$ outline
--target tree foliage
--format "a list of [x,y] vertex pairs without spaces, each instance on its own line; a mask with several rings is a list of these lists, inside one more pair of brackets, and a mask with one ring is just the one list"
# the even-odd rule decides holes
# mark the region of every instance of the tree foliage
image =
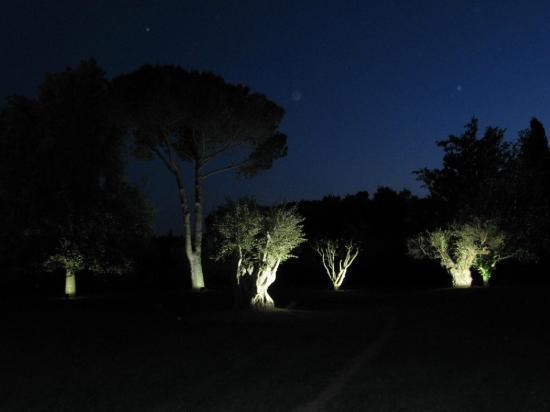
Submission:
[[437,142],[444,152],[442,169],[422,169],[415,172],[429,192],[430,199],[435,203],[437,216],[431,224],[444,225],[451,221],[460,222],[467,222],[474,217],[490,220],[498,220],[499,226],[509,234],[507,242],[512,249],[525,251],[518,255],[522,258],[530,258],[547,254],[550,250],[550,185],[550,154],[545,130],[541,122],[533,118],[528,129],[521,131],[517,142],[511,143],[504,141],[504,129],[496,127],[488,127],[482,136],[478,138],[478,120],[474,117],[465,127],[464,133],[459,136],[450,135],[448,139]]
[[508,201],[506,202],[507,220],[511,231],[514,235],[514,241],[530,251],[532,256],[542,257],[550,252],[550,155],[546,133],[543,125],[538,119],[533,118],[528,129],[521,131],[515,147],[515,155],[511,173],[512,177],[508,183]]
[[487,127],[482,136],[478,137],[478,119],[474,117],[465,127],[464,133],[458,136],[450,135],[447,139],[436,142],[444,151],[442,169],[422,169],[415,171],[417,177],[429,191],[430,196],[437,204],[440,215],[438,224],[454,219],[463,221],[472,216],[483,216],[487,218],[499,216],[502,206],[505,185],[509,183],[510,164],[512,157],[511,147],[504,139],[505,130],[497,127]]
[[220,169],[204,171],[204,178],[228,167],[237,168],[241,175],[249,176],[271,167],[273,160],[286,154],[286,136],[278,132],[279,123],[284,115],[284,110],[261,94],[253,93],[245,86],[226,83],[223,78],[212,73],[189,71],[177,66],[154,66],[146,65],[132,73],[120,76],[113,81],[122,105],[122,110],[134,135],[138,153],[146,157],[161,153],[168,160],[170,153],[182,159],[204,166],[223,154],[237,147],[248,148],[247,157],[238,163],[231,163]]
[[[22,245],[29,245],[35,269],[39,269],[43,262],[95,261],[104,266],[117,266],[130,258],[133,245],[150,235],[151,213],[140,192],[128,184],[125,174],[125,148],[123,132],[118,128],[112,111],[110,86],[103,71],[94,61],[83,61],[78,67],[46,76],[40,87],[40,93],[36,100],[15,97],[9,100],[0,117],[0,144],[2,148],[2,176],[0,180],[0,191],[9,201],[6,207],[14,218],[7,236],[15,236]],[[71,259],[79,254],[81,258]],[[23,238],[16,233],[24,233]]]
[[[156,66],[146,65],[132,73],[115,78],[114,83],[120,110],[126,120],[126,125],[133,134],[137,155],[147,158],[157,156],[174,176],[178,189],[185,233],[186,254],[190,264],[193,288],[199,289],[204,286],[201,257],[202,235],[203,180],[225,171],[236,170],[239,176],[250,177],[271,167],[274,160],[287,155],[286,136],[278,131],[285,110],[261,94],[253,93],[246,86],[229,84],[220,77],[208,72],[189,71],[177,66]],[[194,227],[192,228],[188,186],[184,181],[179,160],[188,161],[193,165]]]

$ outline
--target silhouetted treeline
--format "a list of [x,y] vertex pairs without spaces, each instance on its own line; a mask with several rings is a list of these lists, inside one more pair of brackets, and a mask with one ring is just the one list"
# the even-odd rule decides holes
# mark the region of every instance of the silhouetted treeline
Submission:
[[[35,99],[12,95],[0,110],[0,258],[2,294],[29,293],[35,284],[41,292],[58,290],[64,275],[78,272],[85,292],[98,292],[104,290],[171,290],[189,288],[189,266],[184,253],[185,239],[171,235],[151,237],[152,212],[142,193],[128,183],[126,176],[126,154],[131,132],[151,153],[171,144],[168,140],[154,141],[158,147],[143,139],[146,132],[157,139],[158,127],[145,122],[138,133],[129,121],[123,104],[134,106],[112,90],[114,84],[94,61],[89,60],[72,69],[46,76]],[[473,118],[465,127],[464,132],[436,142],[443,152],[442,168],[416,170],[416,174],[429,193],[422,199],[407,190],[397,191],[383,186],[371,194],[363,191],[343,197],[328,195],[320,200],[296,201],[297,210],[304,218],[305,242],[294,253],[297,257],[281,267],[275,288],[294,287],[329,288],[330,283],[311,245],[318,239],[352,240],[361,246],[359,258],[350,269],[342,288],[382,287],[387,288],[407,288],[448,286],[450,281],[438,263],[413,260],[407,253],[407,240],[426,230],[476,219],[491,219],[505,233],[509,249],[520,251],[497,268],[494,284],[503,284],[546,281],[550,258],[550,152],[544,125],[535,117],[516,139],[506,138],[504,129],[491,126],[480,132],[477,119]],[[210,123],[191,109],[195,97],[205,102],[210,89],[194,78],[209,79],[233,89],[213,75],[200,76],[177,68],[177,73],[187,79],[176,102],[183,98],[185,111],[174,102],[174,117],[185,112],[190,126],[197,123],[208,129]],[[214,262],[209,257],[215,254],[210,217],[206,218],[203,255],[207,288],[231,287],[232,264]],[[260,128],[265,139],[284,142],[277,130],[283,111],[259,95],[252,95],[247,111],[255,114],[254,99],[276,112],[275,119]],[[270,168],[274,157],[286,154],[286,146],[260,147],[264,156],[250,155],[266,168]],[[189,130],[174,128],[184,141]],[[130,97],[137,86],[132,82],[126,91]],[[189,155],[197,147],[190,145],[181,153]],[[161,156],[173,168],[172,151],[168,150],[169,159]],[[209,175],[197,167],[198,180]],[[193,97],[184,91],[189,84],[193,85]],[[164,84],[163,95],[170,94],[172,89]],[[159,74],[176,69],[158,67]],[[146,113],[139,112],[135,121],[142,120]],[[232,145],[223,140],[222,151]],[[153,110],[145,103],[139,110]],[[191,212],[187,206],[183,217],[189,217]],[[155,121],[162,115],[151,113]],[[199,224],[198,239],[203,237]]]

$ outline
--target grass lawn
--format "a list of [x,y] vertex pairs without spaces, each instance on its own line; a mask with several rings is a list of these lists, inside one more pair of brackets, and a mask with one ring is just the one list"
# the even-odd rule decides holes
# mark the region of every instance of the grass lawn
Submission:
[[[135,299],[81,300],[3,305],[0,347],[0,410],[48,410],[268,411],[296,410],[313,401],[350,368],[354,371],[337,392],[318,407],[331,411],[353,410],[360,411],[550,411],[550,312],[545,289],[443,290],[389,294],[360,292],[288,292],[285,299],[281,290],[279,301],[294,301],[297,309],[264,314],[231,312],[222,303],[215,307],[207,300],[223,301],[205,293],[202,303],[191,302],[189,296],[165,300],[162,304]],[[391,318],[394,327],[378,350],[353,366],[362,353],[375,345]]]
[[520,411],[550,411],[550,309],[547,289],[535,289],[451,290],[393,298],[397,319],[393,335],[379,355],[362,366],[342,392],[327,403],[328,411]]
[[0,410],[64,410],[69,411],[102,410],[136,411],[140,410],[233,411],[253,410],[272,411],[289,410],[314,398],[348,362],[354,354],[375,339],[381,325],[381,313],[374,313],[369,316],[327,311],[280,311],[264,314],[236,313],[226,310],[194,313],[173,301],[165,305],[131,302],[74,300],[4,309],[2,339],[0,343]]

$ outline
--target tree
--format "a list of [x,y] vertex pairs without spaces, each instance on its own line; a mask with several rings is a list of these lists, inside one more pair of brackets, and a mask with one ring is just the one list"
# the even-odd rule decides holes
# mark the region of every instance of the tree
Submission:
[[87,269],[97,272],[121,273],[128,270],[132,246],[150,233],[151,213],[140,192],[127,183],[124,166],[124,133],[118,126],[112,110],[112,90],[103,70],[93,61],[83,61],[76,69],[67,68],[64,72],[47,76],[40,88],[39,104],[43,113],[43,131],[49,142],[50,165],[49,178],[55,180],[56,226],[52,232],[58,245],[53,247],[47,259],[50,267],[57,263],[68,271],[67,282],[74,282],[77,270]]
[[[156,155],[173,176],[177,185],[184,226],[185,252],[189,262],[193,289],[202,289],[204,285],[202,265],[202,254],[203,186],[204,180],[219,173],[236,170],[241,177],[250,177],[271,167],[274,160],[287,154],[286,136],[277,131],[285,110],[261,94],[253,93],[245,86],[228,84],[220,77],[208,72],[191,72],[176,66],[154,66],[146,65],[132,73],[118,77],[114,81],[121,110],[127,121],[127,125],[134,137],[137,155],[149,159]],[[194,224],[192,228],[192,212],[189,199],[189,187],[184,181],[180,160],[191,162],[193,171],[194,205]],[[225,164],[218,163],[223,154],[228,160]]]
[[[91,59],[60,73],[47,75],[40,87],[40,93],[36,100],[14,98],[9,101],[0,120],[0,143],[3,148],[14,149],[2,153],[2,175],[0,179],[0,191],[10,199],[8,216],[16,216],[12,231],[23,233],[22,242],[30,246],[32,258],[38,270],[45,261],[50,270],[56,265],[72,271],[93,267],[109,268],[124,267],[132,254],[132,247],[149,235],[151,228],[151,213],[141,193],[126,181],[124,157],[125,153],[124,137],[113,116],[110,85],[103,70]],[[73,283],[74,276],[66,282]]]
[[512,156],[510,145],[504,141],[505,130],[497,127],[487,127],[482,137],[478,138],[478,120],[474,117],[465,127],[464,133],[458,136],[450,135],[448,139],[436,142],[444,150],[443,165],[442,169],[422,169],[415,171],[417,177],[430,192],[429,196],[437,205],[440,211],[439,224],[453,219],[464,220],[470,216],[499,217],[503,214],[502,208],[506,201],[504,197],[509,179],[510,161]]
[[471,270],[473,266],[480,270],[484,283],[488,281],[494,268],[499,261],[513,255],[505,253],[506,237],[494,221],[488,221],[474,220],[469,223],[451,225],[444,229],[438,229],[424,233],[409,241],[409,254],[416,258],[428,258],[440,261],[441,266],[451,274],[453,287],[470,287],[472,282]]
[[130,260],[119,257],[119,262],[113,263],[109,256],[108,251],[103,248],[104,245],[95,243],[91,248],[89,243],[94,239],[86,239],[84,242],[81,236],[80,242],[71,241],[67,239],[61,239],[58,246],[55,251],[44,263],[44,269],[50,271],[61,269],[65,272],[65,295],[69,297],[74,297],[77,292],[77,287],[76,276],[79,271],[88,270],[97,273],[122,274],[128,272],[132,269],[132,264]]
[[344,242],[340,240],[324,239],[314,243],[314,250],[318,253],[321,258],[323,266],[333,285],[334,290],[338,291],[340,288],[345,278],[347,271],[359,254],[359,249],[358,244],[352,241]]
[[529,249],[533,254],[541,257],[550,252],[550,152],[544,127],[541,122],[533,118],[528,129],[521,131],[515,149],[512,177],[509,182],[510,199],[507,203],[508,219],[510,231],[514,233],[514,240],[517,244]]
[[[45,179],[40,165],[44,164],[45,156],[41,148],[40,111],[37,102],[21,96],[13,96],[8,98],[0,113],[0,220],[2,229],[0,233],[0,263],[5,274],[10,273],[16,277],[40,265],[39,258],[32,251],[36,249],[42,229],[49,221],[44,218],[43,207],[51,196],[52,183]],[[39,202],[40,199],[45,199],[45,203]]]
[[262,208],[258,206],[252,200],[242,200],[235,203],[230,203],[217,212],[213,226],[219,241],[219,251],[214,255],[214,259],[226,259],[232,257],[236,259],[235,283],[239,291],[245,305],[260,310],[268,310],[274,308],[274,302],[268,292],[269,287],[275,282],[279,265],[293,256],[290,252],[304,241],[302,223],[303,219],[299,216],[295,209],[282,206],[271,208]]

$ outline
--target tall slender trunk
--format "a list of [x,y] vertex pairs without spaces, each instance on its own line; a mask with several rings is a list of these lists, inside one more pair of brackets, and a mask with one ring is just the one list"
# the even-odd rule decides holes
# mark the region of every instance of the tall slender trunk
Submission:
[[[202,268],[201,254],[202,232],[202,212],[200,209],[199,212],[200,216],[195,216],[195,224],[198,217],[200,218],[201,224],[198,229],[200,233],[199,239],[195,238],[195,249],[193,245],[191,222],[191,214],[188,201],[181,176],[177,168],[174,172],[177,183],[181,209],[183,214],[184,233],[185,245],[185,252],[190,266],[192,290],[200,290],[204,288],[204,278]],[[202,199],[201,197],[196,203],[201,203]],[[197,235],[197,227],[195,227],[195,235]],[[199,246],[197,251],[197,245]]]
[[204,278],[202,268],[201,250],[202,248],[202,180],[203,178],[201,174],[202,160],[195,161],[195,222],[194,229],[195,233],[194,243],[192,234],[193,230],[191,226],[191,213],[187,196],[182,176],[176,161],[176,154],[169,136],[163,135],[166,151],[168,156],[163,155],[161,150],[157,147],[151,146],[151,150],[155,152],[174,176],[177,184],[181,210],[182,210],[184,229],[185,251],[190,267],[192,290],[199,290],[204,289]]
[[76,294],[76,283],[75,272],[70,270],[66,270],[65,281],[65,295],[68,297],[74,297]]
[[203,194],[203,183],[201,173],[201,164],[197,161],[194,168],[195,188],[194,197],[195,203],[194,218],[195,216],[194,229],[194,245],[193,256],[191,266],[192,287],[199,290],[205,288],[202,264],[202,243],[203,233],[202,226],[203,216],[202,212]]

